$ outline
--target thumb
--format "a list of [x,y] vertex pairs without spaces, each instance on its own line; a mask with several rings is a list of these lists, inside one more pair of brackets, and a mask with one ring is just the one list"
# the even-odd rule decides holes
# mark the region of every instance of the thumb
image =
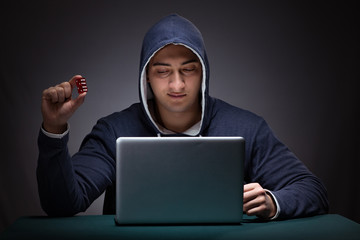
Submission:
[[77,96],[78,97],[72,100],[73,102],[73,110],[75,111],[77,109],[84,103],[86,94],[88,93],[85,92],[80,94]]

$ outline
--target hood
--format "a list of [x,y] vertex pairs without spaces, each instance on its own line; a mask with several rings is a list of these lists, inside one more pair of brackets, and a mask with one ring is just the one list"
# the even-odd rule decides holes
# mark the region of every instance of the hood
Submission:
[[172,14],[163,18],[149,29],[144,38],[142,47],[140,63],[139,91],[140,101],[149,120],[156,129],[158,133],[165,134],[170,134],[165,130],[159,128],[150,114],[150,110],[148,104],[148,100],[152,99],[153,95],[146,80],[146,67],[150,60],[156,53],[158,51],[168,44],[183,45],[192,51],[199,59],[202,65],[202,78],[201,97],[202,115],[200,124],[196,125],[184,134],[194,136],[199,135],[204,127],[204,123],[206,112],[208,99],[209,73],[209,65],[202,36],[199,30],[188,20],[176,14]]

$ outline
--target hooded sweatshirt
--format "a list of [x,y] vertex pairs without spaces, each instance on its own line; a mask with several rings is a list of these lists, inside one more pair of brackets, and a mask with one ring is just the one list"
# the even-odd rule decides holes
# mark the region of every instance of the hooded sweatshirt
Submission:
[[[278,140],[264,119],[251,112],[231,105],[221,100],[209,96],[209,65],[202,36],[200,32],[190,21],[176,14],[172,14],[163,18],[152,27],[144,37],[140,60],[139,79],[139,93],[140,101],[123,110],[100,119],[83,141],[78,152],[72,156],[69,155],[67,144],[69,137],[68,131],[59,138],[50,137],[42,128],[39,133],[38,140],[39,152],[37,174],[39,194],[42,208],[49,216],[70,216],[85,211],[105,190],[104,214],[115,214],[115,181],[116,147],[115,142],[118,137],[176,136],[242,136],[245,140],[244,182],[249,183],[256,182],[269,191],[277,204],[278,212],[278,218],[294,218],[326,213],[328,209],[328,205],[326,189],[318,178],[312,174],[300,160],[282,143]],[[198,58],[202,67],[202,80],[200,97],[201,107],[201,121],[183,133],[174,133],[157,124],[151,113],[150,104],[155,99],[146,80],[146,67],[152,57],[161,49],[168,44],[182,45],[191,50]]]

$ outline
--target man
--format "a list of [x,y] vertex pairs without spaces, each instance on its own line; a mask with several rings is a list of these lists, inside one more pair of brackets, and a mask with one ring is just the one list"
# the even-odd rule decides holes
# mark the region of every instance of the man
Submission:
[[121,136],[236,136],[242,136],[246,139],[245,168],[245,178],[243,211],[248,215],[255,215],[264,219],[291,218],[326,213],[328,209],[326,190],[320,181],[274,135],[264,120],[257,115],[230,105],[220,100],[209,96],[209,66],[201,33],[191,22],[177,15],[171,15],[162,19],[149,30],[144,39],[141,56],[139,83],[140,103],[136,103],[123,111],[114,113],[99,120],[91,132],[85,138],[78,153],[71,157],[67,151],[68,131],[67,122],[79,106],[83,103],[86,93],[80,94],[75,100],[70,97],[75,84],[75,80],[82,77],[76,74],[71,80],[45,90],[42,99],[43,125],[38,137],[39,153],[37,175],[41,204],[46,213],[53,216],[67,216],[83,211],[106,190],[104,213],[115,213],[114,189],[115,175],[115,140]]

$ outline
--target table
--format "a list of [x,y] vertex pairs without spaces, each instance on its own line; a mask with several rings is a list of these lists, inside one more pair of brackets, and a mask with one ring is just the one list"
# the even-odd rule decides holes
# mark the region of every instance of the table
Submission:
[[61,218],[37,217],[23,217],[19,219],[2,233],[0,235],[0,240],[15,239],[88,239],[156,239],[259,239],[322,239],[326,240],[331,239],[360,239],[360,224],[339,215],[333,214],[329,214],[306,218],[302,218],[282,221],[273,221],[267,222],[245,216],[242,224],[236,225],[184,225],[176,226],[172,225],[166,226],[116,226],[113,215],[80,216]]

